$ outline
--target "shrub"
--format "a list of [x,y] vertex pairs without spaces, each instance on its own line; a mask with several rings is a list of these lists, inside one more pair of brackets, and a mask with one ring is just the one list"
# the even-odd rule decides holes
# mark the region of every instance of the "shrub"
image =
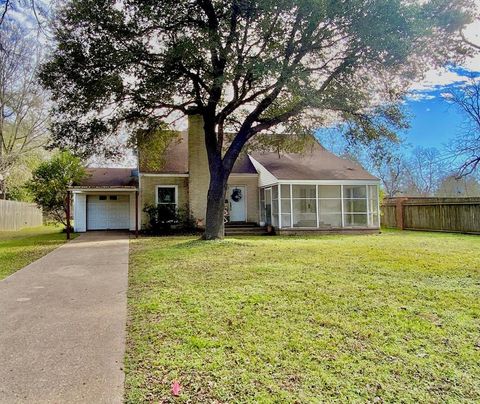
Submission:
[[159,235],[166,234],[171,234],[175,232],[179,232],[192,231],[194,228],[194,222],[187,209],[176,209],[169,205],[150,205],[145,205],[143,210],[148,216],[147,233]]

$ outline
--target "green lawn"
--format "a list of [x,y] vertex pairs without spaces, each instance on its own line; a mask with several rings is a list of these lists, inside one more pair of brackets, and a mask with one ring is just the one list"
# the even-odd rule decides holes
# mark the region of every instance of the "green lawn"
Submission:
[[[130,403],[151,402],[395,402],[480,402],[480,236],[388,231],[380,235],[363,236],[283,237],[248,237],[216,242],[204,242],[185,237],[143,238],[131,242],[128,341],[126,360],[126,401]],[[172,380],[178,380],[182,387],[180,398],[174,398],[170,393]]]
[[0,280],[8,276],[51,251],[66,241],[66,235],[61,232],[61,228],[57,226],[44,226],[40,227],[25,229],[18,231],[0,232]]

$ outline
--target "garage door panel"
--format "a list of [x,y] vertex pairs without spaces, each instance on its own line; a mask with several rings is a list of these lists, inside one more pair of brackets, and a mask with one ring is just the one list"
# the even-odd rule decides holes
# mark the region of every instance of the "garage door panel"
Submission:
[[87,208],[87,230],[129,229],[129,219],[130,213],[129,196],[123,195],[102,196],[98,195],[92,195],[88,197]]

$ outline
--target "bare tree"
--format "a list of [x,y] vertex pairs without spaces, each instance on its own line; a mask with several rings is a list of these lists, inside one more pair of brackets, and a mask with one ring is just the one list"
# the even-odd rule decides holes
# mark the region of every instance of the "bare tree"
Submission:
[[48,113],[45,93],[38,84],[37,73],[37,67],[40,58],[39,45],[23,30],[19,27],[5,21],[1,27],[0,38],[1,49],[0,54],[0,195],[6,199],[6,179],[13,166],[19,162],[22,158],[45,144],[47,137],[47,121]]
[[464,35],[463,31],[460,31],[460,34],[464,42],[471,47],[477,50],[480,50],[480,44],[475,43],[466,38],[465,33]]
[[379,164],[373,172],[379,177],[382,182],[386,197],[394,197],[404,192],[408,171],[404,157],[400,155],[391,155]]
[[51,1],[39,0],[4,0],[0,6],[0,27],[5,23],[9,21],[8,15],[13,11],[23,11],[27,14],[32,15],[36,22],[38,26],[38,28],[43,30],[46,20],[46,19],[49,14],[50,5]]
[[461,161],[459,172],[459,176],[467,175],[477,170],[480,164],[480,78],[476,77],[472,77],[467,85],[462,87],[457,87],[447,93],[444,94],[444,98],[449,102],[455,105],[466,118],[465,124],[462,132],[449,144],[449,149],[456,158]]
[[409,195],[426,196],[430,196],[434,195],[439,185],[440,181],[445,175],[447,168],[445,165],[445,160],[436,148],[430,148],[416,147],[412,152],[407,163],[406,174],[406,186],[404,192]]
[[460,178],[454,173],[448,175],[442,179],[440,183],[437,191],[435,196],[446,197],[476,197],[480,196],[480,184],[477,178],[472,175],[464,176]]

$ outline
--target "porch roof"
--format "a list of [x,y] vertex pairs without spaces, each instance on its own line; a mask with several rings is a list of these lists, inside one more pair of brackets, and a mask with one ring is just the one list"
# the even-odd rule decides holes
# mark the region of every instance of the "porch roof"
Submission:
[[258,162],[271,174],[278,180],[353,180],[378,180],[378,178],[372,175],[361,166],[353,161],[339,157],[329,152],[322,146],[316,142],[311,148],[303,153],[252,152],[251,156]]

